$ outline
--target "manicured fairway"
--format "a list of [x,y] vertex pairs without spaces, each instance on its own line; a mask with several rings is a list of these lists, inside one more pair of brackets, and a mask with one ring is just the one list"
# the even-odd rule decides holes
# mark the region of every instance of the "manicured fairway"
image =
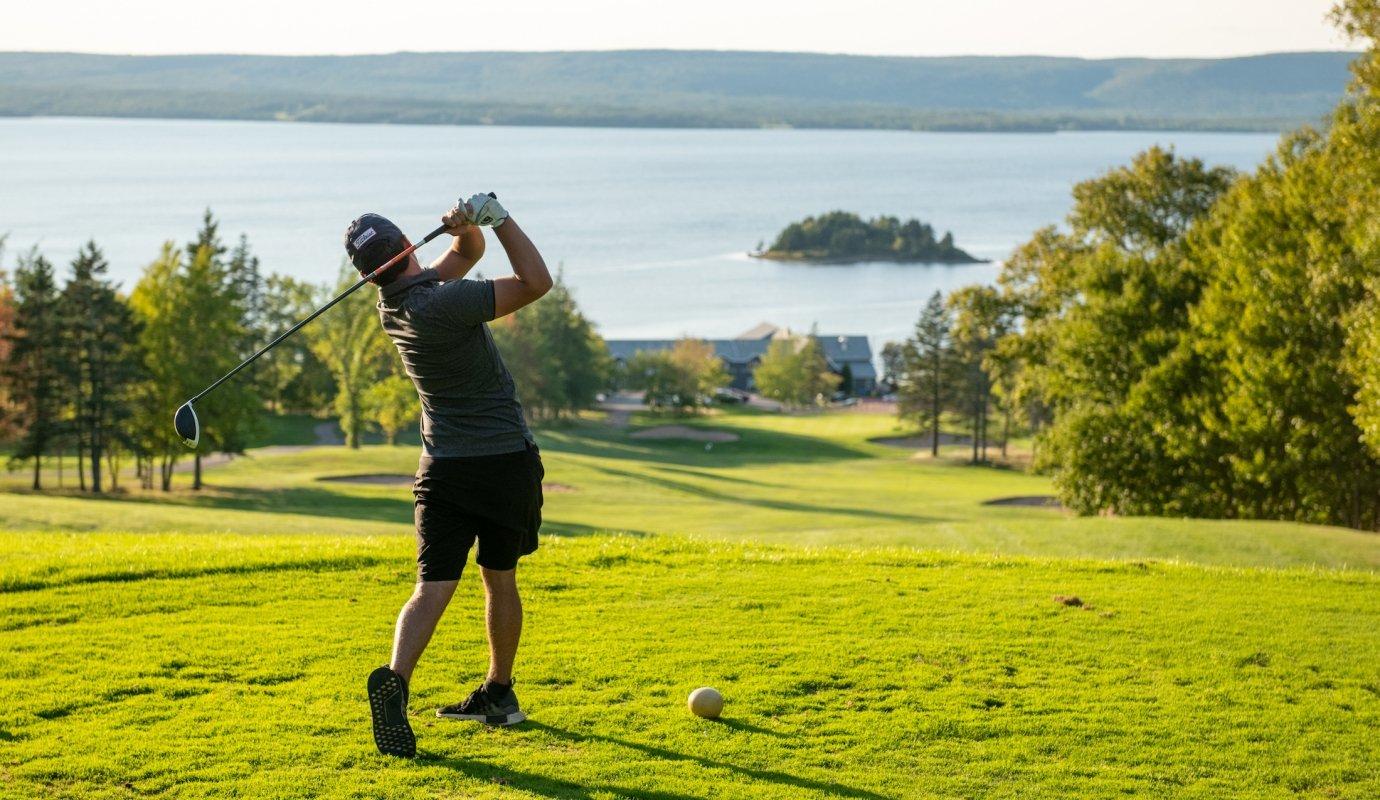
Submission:
[[[984,505],[994,498],[1048,494],[1046,478],[919,458],[868,441],[894,432],[890,419],[853,414],[789,417],[744,414],[693,421],[741,437],[706,450],[702,442],[633,439],[629,433],[661,421],[637,417],[630,432],[589,422],[540,434],[550,482],[544,545],[521,569],[528,621],[516,679],[529,722],[505,731],[433,718],[435,708],[462,698],[482,676],[484,653],[478,580],[469,574],[416,677],[411,705],[421,756],[413,763],[379,757],[370,740],[363,679],[386,658],[393,618],[413,583],[409,487],[322,480],[345,475],[411,473],[417,454],[412,447],[261,452],[207,472],[208,490],[125,494],[107,499],[0,492],[0,797],[545,798],[1237,797],[1380,797],[1380,538],[1361,532],[1276,523],[1070,517],[1044,507]],[[697,720],[684,707],[688,692],[714,685],[728,698],[722,721]]]
[[[570,490],[547,494],[546,532],[579,536],[591,533],[676,534],[701,539],[821,546],[899,546],[947,552],[1109,559],[1149,559],[1235,566],[1315,566],[1380,570],[1380,536],[1344,529],[1261,521],[1215,521],[1145,518],[1078,518],[1045,508],[984,504],[1002,498],[1051,494],[1048,478],[1002,469],[963,466],[964,448],[952,448],[954,458],[936,462],[868,440],[897,433],[892,417],[840,413],[800,417],[748,414],[690,420],[688,424],[739,434],[740,440],[706,448],[702,442],[634,439],[629,433],[667,420],[639,416],[630,431],[590,422],[539,432],[548,480]],[[277,455],[254,450],[249,457],[206,471],[207,491],[188,492],[189,476],[178,476],[176,492],[133,493],[113,500],[4,494],[0,529],[214,532],[227,531],[381,533],[412,522],[411,496],[405,478],[416,470],[416,446],[372,446],[355,451],[333,446]],[[394,485],[358,485],[321,480],[330,476],[392,473],[405,481]],[[0,486],[23,487],[23,474],[0,480]],[[283,514],[265,525],[262,513]]]

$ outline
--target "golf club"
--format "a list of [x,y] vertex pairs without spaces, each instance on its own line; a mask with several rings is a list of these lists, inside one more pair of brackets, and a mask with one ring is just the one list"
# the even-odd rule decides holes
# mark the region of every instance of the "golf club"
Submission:
[[432,231],[417,243],[411,245],[317,310],[280,335],[229,372],[177,409],[174,419],[174,427],[177,434],[189,448],[195,449],[198,445],[200,436],[200,424],[193,405],[216,388],[311,321],[410,254],[446,231],[444,224]]

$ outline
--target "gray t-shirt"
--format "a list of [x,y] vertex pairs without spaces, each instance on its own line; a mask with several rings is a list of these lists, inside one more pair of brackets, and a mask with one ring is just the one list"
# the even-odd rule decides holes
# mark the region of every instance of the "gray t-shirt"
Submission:
[[496,455],[524,450],[532,439],[515,392],[513,379],[501,360],[486,322],[495,318],[493,281],[457,280],[441,282],[435,270],[425,269],[418,275],[401,278],[381,288],[378,308],[382,326],[395,344],[422,403],[421,433],[425,456],[438,458]]

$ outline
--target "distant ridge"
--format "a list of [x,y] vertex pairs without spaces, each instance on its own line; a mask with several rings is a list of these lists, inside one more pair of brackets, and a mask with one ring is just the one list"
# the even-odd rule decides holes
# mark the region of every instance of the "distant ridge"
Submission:
[[1343,95],[1356,52],[1287,53],[1223,59],[1084,59],[1045,57],[883,57],[752,52],[646,50],[642,51],[517,53],[400,53],[387,55],[290,57],[229,55],[127,56],[51,53],[0,53],[0,115],[153,117],[356,122],[664,127],[776,127],[986,130],[1130,129],[1279,130],[1318,122]]

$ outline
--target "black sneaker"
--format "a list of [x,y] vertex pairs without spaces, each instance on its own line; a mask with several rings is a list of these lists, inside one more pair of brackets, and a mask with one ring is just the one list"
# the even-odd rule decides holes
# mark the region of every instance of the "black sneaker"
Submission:
[[408,691],[405,680],[386,665],[377,669],[370,674],[367,685],[372,718],[373,734],[376,746],[381,754],[409,758],[415,757],[416,739],[407,717]]
[[478,721],[491,726],[507,726],[519,723],[526,719],[526,715],[519,709],[518,700],[511,687],[500,697],[496,698],[490,693],[487,682],[473,692],[463,702],[437,709],[437,716],[445,718]]

